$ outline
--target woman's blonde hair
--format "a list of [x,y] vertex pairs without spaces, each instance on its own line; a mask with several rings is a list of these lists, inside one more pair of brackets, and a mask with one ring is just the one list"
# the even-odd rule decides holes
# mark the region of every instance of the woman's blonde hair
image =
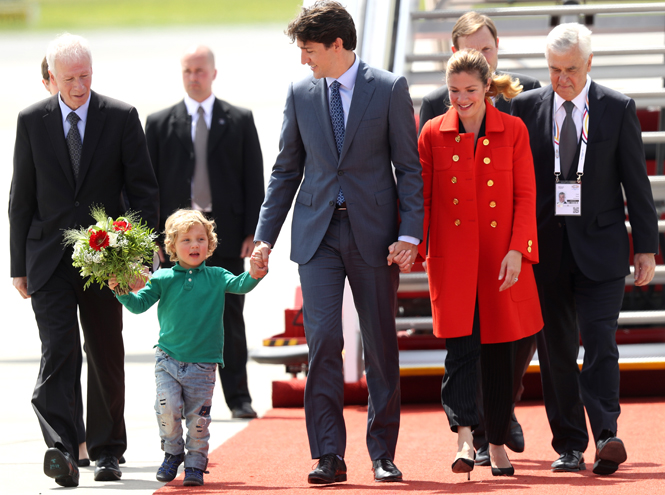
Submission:
[[218,244],[217,236],[215,232],[215,222],[206,218],[200,211],[187,209],[180,209],[170,215],[166,221],[164,234],[165,238],[164,243],[166,253],[170,256],[170,260],[174,262],[178,260],[175,247],[179,234],[188,232],[194,224],[198,224],[202,225],[206,231],[208,239],[208,251],[207,255],[208,259],[212,255]]
[[487,97],[501,96],[508,101],[521,93],[523,87],[520,83],[519,79],[512,79],[508,74],[492,74],[489,64],[481,53],[474,49],[463,49],[454,53],[447,63],[446,74],[446,82],[451,75],[463,72],[470,74],[478,74],[479,79],[485,84],[491,78],[490,87],[486,94]]

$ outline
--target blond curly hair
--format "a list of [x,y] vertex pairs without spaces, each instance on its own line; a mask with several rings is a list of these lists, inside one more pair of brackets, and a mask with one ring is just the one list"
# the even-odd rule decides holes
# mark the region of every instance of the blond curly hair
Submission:
[[164,237],[165,235],[164,245],[165,251],[170,257],[170,261],[178,261],[175,246],[179,234],[188,232],[193,225],[198,224],[202,225],[206,231],[208,239],[208,248],[207,257],[209,258],[217,247],[218,241],[215,231],[215,224],[214,220],[207,219],[200,211],[188,209],[179,209],[167,218],[165,225]]

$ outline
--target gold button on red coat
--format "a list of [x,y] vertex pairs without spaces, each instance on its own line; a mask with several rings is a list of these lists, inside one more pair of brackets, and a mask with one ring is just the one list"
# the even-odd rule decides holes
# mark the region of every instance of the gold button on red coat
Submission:
[[489,204],[489,205],[491,208],[495,208],[496,207],[496,203],[495,201],[491,201]]
[[460,135],[459,135],[455,137],[455,141],[459,143],[461,140],[461,139]]
[[494,181],[490,179],[490,180],[487,181],[487,185],[490,187],[492,187],[494,185]]
[[453,204],[456,205],[459,203],[459,200],[456,198],[453,199]]
[[483,161],[485,164],[489,164],[491,161],[489,157],[485,157],[483,160]]
[[496,221],[493,221],[490,223],[491,227],[496,228],[498,224],[497,223]]
[[453,155],[452,159],[454,162],[458,162],[459,160],[459,156],[457,155]]
[[487,146],[488,144],[489,146],[489,141],[487,138],[483,140],[483,145]]
[[457,178],[453,176],[451,180],[451,181],[453,184],[457,183]]
[[530,254],[532,252],[532,248],[530,247],[528,247],[527,250]]
[[530,241],[529,239],[528,244],[529,247],[532,246],[533,243],[531,239]]
[[454,226],[459,226],[461,223],[462,222],[458,219],[456,219],[454,223],[456,225]]

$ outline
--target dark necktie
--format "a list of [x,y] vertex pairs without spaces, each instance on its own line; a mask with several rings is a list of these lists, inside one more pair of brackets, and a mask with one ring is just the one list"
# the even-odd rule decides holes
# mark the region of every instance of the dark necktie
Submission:
[[192,188],[192,199],[200,208],[207,209],[211,207],[211,196],[210,187],[207,164],[207,147],[209,130],[206,125],[204,115],[204,111],[200,105],[198,112],[198,118],[195,130],[194,144],[195,166]]
[[577,130],[572,115],[573,110],[576,106],[570,101],[565,101],[563,104],[566,114],[561,128],[560,145],[560,157],[561,171],[564,178],[568,177],[577,148]]
[[[335,81],[331,84],[330,99],[330,115],[339,158],[341,155],[345,136],[344,113],[339,89],[340,85],[339,81]],[[342,205],[345,201],[344,195],[340,186],[336,202],[338,205]]]
[[68,114],[66,118],[70,125],[70,127],[66,139],[70,157],[71,164],[75,180],[78,178],[80,167],[82,144],[80,133],[77,124],[80,120],[80,117],[73,111]]

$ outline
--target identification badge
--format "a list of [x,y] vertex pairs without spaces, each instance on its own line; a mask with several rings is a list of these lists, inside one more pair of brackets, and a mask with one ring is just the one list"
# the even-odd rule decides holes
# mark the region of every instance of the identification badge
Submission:
[[574,181],[562,181],[555,184],[555,216],[581,216],[581,183]]

